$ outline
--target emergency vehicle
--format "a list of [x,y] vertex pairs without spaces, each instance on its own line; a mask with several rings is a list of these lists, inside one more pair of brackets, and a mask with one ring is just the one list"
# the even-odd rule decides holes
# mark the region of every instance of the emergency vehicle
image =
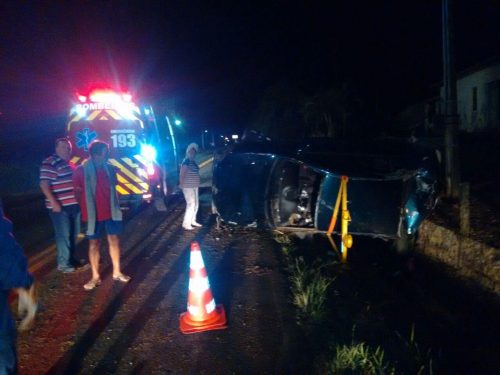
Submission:
[[131,94],[108,89],[93,89],[87,95],[77,94],[76,101],[71,109],[67,126],[67,136],[72,142],[74,155],[72,160],[76,165],[80,164],[89,156],[88,149],[91,142],[97,139],[108,143],[110,148],[109,162],[117,168],[118,183],[117,188],[120,204],[126,208],[144,201],[150,202],[154,201],[158,210],[166,210],[164,198],[174,192],[177,185],[178,167],[176,144],[172,128],[169,123],[160,129],[152,107],[148,105],[138,105],[134,102]]

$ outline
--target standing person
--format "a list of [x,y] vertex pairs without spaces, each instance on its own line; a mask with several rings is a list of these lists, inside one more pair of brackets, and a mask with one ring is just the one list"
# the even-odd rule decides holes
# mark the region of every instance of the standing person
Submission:
[[48,210],[53,225],[57,250],[57,258],[58,270],[66,273],[75,271],[75,266],[82,265],[74,258],[75,252],[77,235],[80,231],[80,209],[75,197],[73,188],[72,177],[75,166],[70,160],[72,150],[72,146],[69,140],[65,138],[60,138],[55,141],[55,153],[43,160],[40,169],[40,187],[45,197],[45,203]]
[[195,161],[195,157],[198,150],[198,146],[195,142],[188,145],[186,152],[186,156],[181,165],[179,180],[179,185],[184,195],[186,202],[186,209],[182,225],[185,230],[192,230],[196,227],[200,227],[203,226],[196,221],[196,217],[199,205],[199,190],[200,182],[199,167]]
[[100,250],[100,239],[105,231],[106,232],[113,269],[112,276],[114,280],[125,283],[129,282],[130,277],[121,273],[120,262],[120,245],[118,236],[122,231],[122,214],[119,204],[116,190],[117,178],[115,167],[108,163],[109,147],[107,143],[97,140],[91,143],[89,147],[90,157],[83,162],[75,171],[73,179],[76,197],[81,206],[83,221],[87,222],[86,236],[89,240],[89,259],[92,271],[92,279],[84,285],[84,289],[91,290],[100,285],[101,281],[99,272]]
[[12,318],[10,308],[8,302],[8,297],[11,289],[16,288],[34,288],[34,281],[32,275],[28,272],[27,261],[19,244],[17,243],[12,234],[12,224],[4,215],[1,200],[0,201],[0,307],[0,374],[17,374],[16,333],[15,323]]

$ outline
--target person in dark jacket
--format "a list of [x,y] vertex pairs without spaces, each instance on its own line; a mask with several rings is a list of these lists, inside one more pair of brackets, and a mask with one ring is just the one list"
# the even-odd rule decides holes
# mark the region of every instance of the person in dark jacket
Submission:
[[28,272],[27,261],[20,246],[16,241],[12,233],[12,224],[4,215],[2,203],[0,198],[0,374],[17,374],[16,329],[10,310],[8,302],[8,297],[11,290],[15,288],[23,288],[27,289],[31,287],[34,281],[32,275]]

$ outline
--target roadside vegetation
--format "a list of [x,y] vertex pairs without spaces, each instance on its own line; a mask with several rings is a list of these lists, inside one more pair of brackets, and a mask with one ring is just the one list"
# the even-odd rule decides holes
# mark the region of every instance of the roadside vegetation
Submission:
[[39,166],[33,162],[29,161],[23,161],[15,164],[11,163],[6,163],[0,162],[0,194],[3,196],[29,192],[38,191],[39,173],[38,168]]
[[[403,335],[398,332],[384,332],[388,327],[382,327],[377,317],[371,317],[370,306],[363,306],[363,301],[348,301],[342,300],[336,281],[338,276],[349,272],[349,265],[340,263],[334,256],[314,252],[311,248],[303,250],[301,245],[294,237],[277,233],[274,240],[280,244],[289,276],[292,302],[296,308],[296,321],[305,339],[300,349],[304,366],[308,368],[314,367],[314,371],[319,374],[433,374],[433,366],[431,350],[421,351],[415,339],[415,326],[410,326],[408,335]],[[357,294],[354,289],[346,292]],[[356,294],[354,300],[358,299]]]
[[298,313],[298,320],[299,324],[310,319],[316,320],[321,318],[324,312],[324,306],[327,296],[327,289],[334,280],[322,275],[321,270],[326,266],[316,263],[311,266],[306,265],[303,257],[299,257],[292,260],[289,267],[291,286],[293,297],[293,302],[297,309]]

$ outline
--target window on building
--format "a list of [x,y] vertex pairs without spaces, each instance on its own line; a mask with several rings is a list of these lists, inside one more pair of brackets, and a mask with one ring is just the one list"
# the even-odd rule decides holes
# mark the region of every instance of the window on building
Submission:
[[472,111],[477,111],[477,87],[473,87],[472,92]]

